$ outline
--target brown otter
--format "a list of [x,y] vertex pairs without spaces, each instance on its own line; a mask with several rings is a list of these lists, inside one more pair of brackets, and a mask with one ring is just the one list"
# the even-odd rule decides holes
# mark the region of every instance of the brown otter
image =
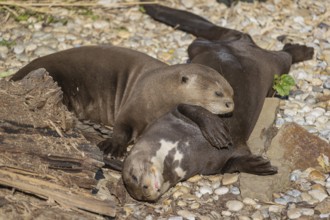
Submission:
[[149,4],[143,6],[147,14],[156,20],[192,34],[200,38],[192,42],[188,49],[189,58],[192,63],[199,63],[213,68],[226,78],[234,90],[234,96],[235,108],[232,117],[225,118],[235,147],[239,147],[243,151],[249,151],[248,147],[246,143],[256,123],[263,105],[265,97],[273,94],[272,86],[275,73],[281,75],[289,72],[291,64],[311,59],[313,56],[313,48],[301,45],[291,44],[285,44],[282,51],[271,51],[260,48],[252,39],[250,35],[243,33],[239,31],[217,26],[202,17],[186,11],[178,10],[163,6],[154,4]]
[[[87,119],[107,125],[114,126],[112,139],[101,143],[101,148],[115,156],[123,155],[129,142],[135,140],[152,121],[169,111],[178,104],[182,103],[203,106],[215,115],[230,112],[234,109],[233,90],[226,80],[213,69],[199,64],[189,65],[185,64],[170,66],[140,52],[124,48],[112,46],[87,46],[85,47],[75,48],[59,52],[36,59],[18,71],[11,79],[18,80],[22,78],[31,71],[38,68],[45,68],[61,87],[64,93],[64,103],[81,119]],[[205,126],[202,121],[195,121],[201,124],[206,135],[216,148],[223,145],[220,135],[213,137],[214,133],[210,126]]]
[[229,135],[224,122],[220,117],[211,114],[206,110],[196,106],[190,106],[181,104],[170,112],[160,118],[149,126],[138,140],[125,160],[123,168],[123,180],[128,191],[132,197],[138,200],[146,201],[150,202],[155,201],[169,189],[180,181],[185,180],[197,174],[202,174],[206,175],[222,173],[245,172],[260,175],[269,175],[277,173],[277,169],[271,166],[269,160],[263,158],[252,154],[247,151],[244,154],[235,148],[217,149],[211,146],[202,134],[200,128],[191,120],[184,115],[197,113],[202,115],[211,127],[213,123],[221,126],[223,129],[219,131],[225,136]]

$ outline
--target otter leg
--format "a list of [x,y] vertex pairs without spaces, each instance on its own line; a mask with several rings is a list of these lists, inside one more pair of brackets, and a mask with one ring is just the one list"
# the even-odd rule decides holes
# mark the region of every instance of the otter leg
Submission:
[[132,135],[132,130],[130,126],[123,124],[116,123],[114,127],[112,138],[113,139],[107,139],[104,141],[99,143],[98,146],[105,154],[111,154],[111,156],[115,157],[115,158],[124,156],[125,152],[126,154],[127,147]]
[[229,159],[225,166],[222,170],[222,173],[227,173],[242,172],[259,175],[272,175],[277,173],[277,167],[272,166],[269,160],[266,159],[260,156],[250,154],[248,155],[244,155],[236,157]]
[[179,104],[177,107],[178,112],[190,119],[197,124],[206,140],[213,146],[219,149],[222,148],[227,148],[232,146],[232,140],[230,135],[229,130],[223,119],[203,108],[199,106],[190,105],[184,104]]

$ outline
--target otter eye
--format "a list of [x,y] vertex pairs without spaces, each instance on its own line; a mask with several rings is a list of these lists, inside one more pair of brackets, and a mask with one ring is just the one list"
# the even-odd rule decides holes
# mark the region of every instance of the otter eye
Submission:
[[189,78],[186,76],[182,76],[181,79],[181,83],[183,84],[188,82]]
[[224,97],[224,94],[222,92],[217,91],[216,90],[215,95],[219,97]]
[[137,182],[138,182],[138,180],[136,176],[134,175],[132,175],[133,180]]
[[144,189],[148,189],[148,186],[146,185],[143,186]]

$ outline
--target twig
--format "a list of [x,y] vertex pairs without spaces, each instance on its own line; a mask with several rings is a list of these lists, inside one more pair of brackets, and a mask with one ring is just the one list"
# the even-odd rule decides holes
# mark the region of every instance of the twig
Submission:
[[46,2],[40,3],[35,2],[27,3],[7,2],[0,2],[0,6],[6,6],[25,7],[113,7],[132,6],[136,5],[153,4],[158,3],[158,1],[152,1],[148,2],[134,2],[114,3],[103,4],[97,3],[71,3],[51,2]]

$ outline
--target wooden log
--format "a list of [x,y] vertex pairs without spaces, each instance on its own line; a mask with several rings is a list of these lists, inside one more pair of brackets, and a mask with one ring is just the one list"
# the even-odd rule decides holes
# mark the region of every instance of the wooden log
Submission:
[[[24,192],[30,193],[42,198],[55,200],[58,203],[66,207],[76,208],[103,215],[114,217],[116,216],[116,208],[114,202],[107,200],[103,201],[92,196],[92,195],[63,187],[57,184],[35,178],[21,174],[22,170],[17,173],[13,172],[14,169],[8,170],[3,166],[0,169],[0,185],[2,185],[15,188]],[[34,174],[37,176],[39,174]]]

